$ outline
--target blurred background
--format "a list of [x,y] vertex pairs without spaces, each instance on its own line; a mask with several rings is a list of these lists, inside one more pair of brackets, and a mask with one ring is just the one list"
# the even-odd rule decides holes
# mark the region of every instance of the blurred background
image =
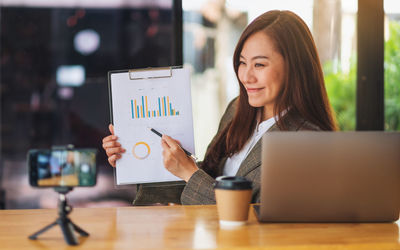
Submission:
[[[0,0],[0,83],[1,109],[0,208],[14,209],[56,207],[56,193],[50,189],[33,189],[28,184],[26,157],[27,151],[32,148],[49,148],[55,145],[73,144],[77,147],[93,147],[99,149],[98,164],[98,180],[95,188],[77,188],[69,195],[71,204],[77,207],[130,205],[135,195],[135,185],[115,187],[112,167],[108,165],[105,154],[101,147],[101,139],[108,134],[109,116],[107,74],[110,70],[177,65],[183,64],[191,69],[192,77],[191,82],[196,154],[202,160],[207,146],[217,129],[219,120],[228,102],[238,95],[238,84],[232,67],[232,56],[237,41],[245,26],[259,15],[271,9],[291,10],[304,19],[312,32],[319,52],[324,71],[327,90],[341,130],[356,130],[357,19],[358,0],[284,0],[276,1],[254,0],[121,0],[117,1],[99,0]],[[385,22],[384,27],[384,130],[400,130],[400,2],[396,0],[384,0]]]

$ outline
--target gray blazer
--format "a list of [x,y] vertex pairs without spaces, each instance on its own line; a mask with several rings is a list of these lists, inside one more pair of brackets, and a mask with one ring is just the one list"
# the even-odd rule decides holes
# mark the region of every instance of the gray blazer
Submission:
[[[186,205],[207,204],[215,204],[215,197],[213,187],[215,179],[199,168],[192,176],[186,184],[177,182],[173,183],[154,185],[149,184],[143,185],[139,185],[136,197],[133,204],[136,205],[148,205],[155,203],[167,204],[171,202],[174,203],[181,203]],[[252,202],[260,202],[260,177],[261,155],[261,140],[259,140],[252,149],[240,166],[236,175],[244,177],[253,182]],[[238,103],[236,97],[228,106],[220,122],[218,130],[212,142],[217,138],[219,134],[229,123],[233,119]],[[287,127],[288,131],[311,130],[320,130],[318,127],[306,121],[302,118],[298,117],[293,119],[288,122]],[[221,176],[227,157],[223,158],[218,166],[218,172]],[[279,131],[276,123],[266,132]]]

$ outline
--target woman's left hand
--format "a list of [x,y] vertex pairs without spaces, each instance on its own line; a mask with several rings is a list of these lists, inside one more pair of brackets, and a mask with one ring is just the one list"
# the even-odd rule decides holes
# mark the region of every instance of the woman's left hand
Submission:
[[180,146],[179,142],[166,135],[163,135],[161,142],[163,150],[163,162],[166,169],[174,175],[186,181],[187,182],[190,178],[198,169],[198,168],[194,161],[188,156],[185,153]]

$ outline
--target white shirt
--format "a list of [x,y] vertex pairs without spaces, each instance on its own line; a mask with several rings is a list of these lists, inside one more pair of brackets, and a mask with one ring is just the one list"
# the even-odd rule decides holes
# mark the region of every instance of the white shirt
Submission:
[[277,119],[273,117],[269,119],[260,123],[256,126],[255,130],[244,146],[241,151],[240,151],[228,158],[227,158],[223,171],[223,175],[226,176],[235,176],[240,166],[243,161],[247,156],[254,146],[261,138],[264,133],[271,127],[275,124],[276,120]]

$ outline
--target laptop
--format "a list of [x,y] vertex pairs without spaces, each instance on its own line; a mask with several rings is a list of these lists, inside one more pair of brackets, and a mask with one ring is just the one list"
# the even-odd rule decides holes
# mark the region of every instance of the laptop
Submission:
[[390,222],[395,221],[399,218],[400,206],[400,133],[392,132],[276,132],[266,133],[262,139],[261,192],[261,201],[259,205],[255,205],[255,211],[259,221],[264,222]]

